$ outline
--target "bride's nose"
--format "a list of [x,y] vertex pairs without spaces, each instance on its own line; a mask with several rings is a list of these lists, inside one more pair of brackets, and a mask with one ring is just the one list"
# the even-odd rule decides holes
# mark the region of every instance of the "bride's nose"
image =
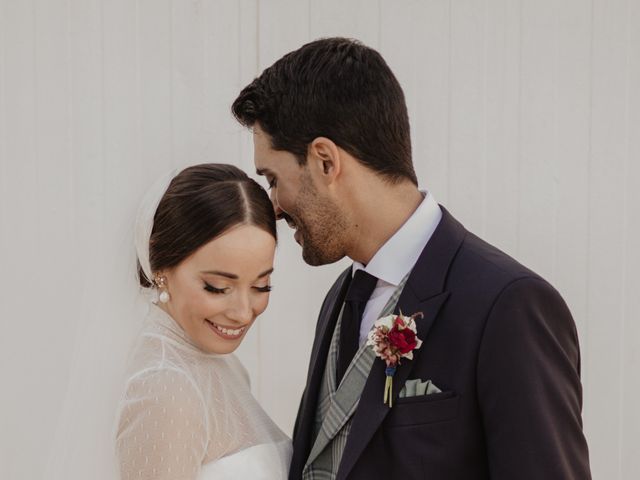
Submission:
[[252,311],[250,299],[248,293],[244,293],[238,292],[234,297],[231,304],[227,310],[227,317],[231,320],[240,324],[244,325],[252,320]]

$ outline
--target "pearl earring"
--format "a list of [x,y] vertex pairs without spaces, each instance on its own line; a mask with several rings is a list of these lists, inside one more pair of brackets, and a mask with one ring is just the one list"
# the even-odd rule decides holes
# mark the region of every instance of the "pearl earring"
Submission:
[[170,296],[168,292],[167,291],[163,291],[159,294],[159,298],[160,302],[165,304],[169,302],[170,298]]
[[160,302],[165,304],[169,302],[170,296],[166,288],[166,277],[162,276],[158,276],[155,280],[155,285],[156,283],[157,288],[161,290],[159,294],[158,298]]

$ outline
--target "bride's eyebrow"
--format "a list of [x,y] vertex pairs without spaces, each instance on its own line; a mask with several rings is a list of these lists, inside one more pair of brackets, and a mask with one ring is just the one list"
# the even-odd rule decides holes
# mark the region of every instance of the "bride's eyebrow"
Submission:
[[274,268],[272,268],[258,275],[257,279],[259,279],[269,275],[274,272]]
[[[200,272],[203,274],[207,274],[221,276],[227,278],[236,280],[239,279],[238,275],[232,273],[220,271],[212,270],[214,271],[204,271]],[[271,274],[274,270],[274,268],[272,268],[258,275],[257,279],[259,279]]]

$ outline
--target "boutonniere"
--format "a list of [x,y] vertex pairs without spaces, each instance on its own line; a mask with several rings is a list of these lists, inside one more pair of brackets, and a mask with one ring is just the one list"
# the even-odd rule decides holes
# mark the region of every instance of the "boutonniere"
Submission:
[[413,351],[421,348],[422,342],[417,336],[417,331],[415,321],[415,317],[423,317],[423,313],[419,312],[411,316],[404,316],[401,311],[399,315],[390,315],[377,320],[368,335],[367,345],[372,347],[377,357],[386,362],[386,379],[384,393],[384,403],[392,407],[392,391],[393,379],[397,366],[401,363],[401,359],[405,358],[409,360],[413,360]]

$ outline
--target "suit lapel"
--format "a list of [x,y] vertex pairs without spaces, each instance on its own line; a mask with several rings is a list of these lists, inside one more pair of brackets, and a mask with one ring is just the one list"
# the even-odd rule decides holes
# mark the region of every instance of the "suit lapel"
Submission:
[[291,466],[292,479],[295,474],[301,475],[311,447],[313,427],[316,415],[317,402],[330,344],[333,333],[344,297],[351,280],[351,266],[340,275],[327,297],[326,301],[321,310],[318,322],[318,329],[312,350],[307,381],[296,423],[293,441],[294,453]]
[[[418,337],[424,341],[422,348],[414,352],[414,359],[410,361],[404,360],[394,375],[393,387],[394,403],[412,368],[419,359],[422,351],[429,346],[426,341],[430,330],[437,318],[439,312],[449,295],[445,290],[446,277],[451,263],[463,241],[466,231],[442,206],[443,216],[441,221],[422,253],[412,271],[400,298],[395,313],[401,311],[408,316],[421,311],[425,317],[416,319]],[[383,396],[385,380],[385,364],[377,358],[373,364],[359,403],[338,471],[337,480],[345,479],[390,410],[383,402]]]

